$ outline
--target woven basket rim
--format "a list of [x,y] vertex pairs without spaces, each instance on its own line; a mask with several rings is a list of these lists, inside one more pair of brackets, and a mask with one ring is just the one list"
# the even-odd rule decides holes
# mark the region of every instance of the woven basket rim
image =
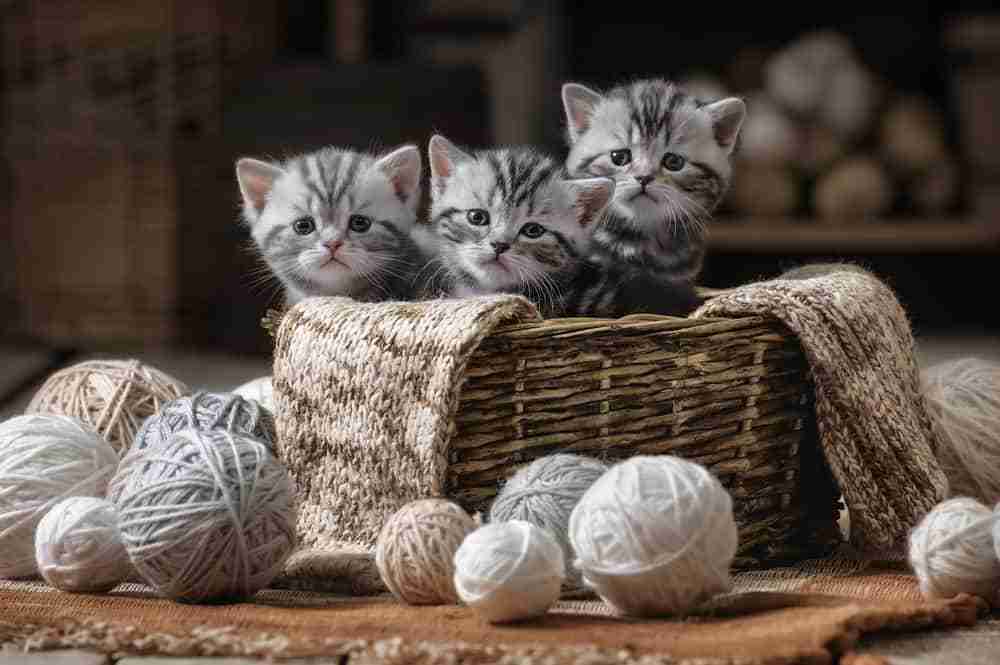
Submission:
[[[732,317],[704,317],[692,318],[643,313],[636,313],[616,318],[584,317],[555,317],[526,322],[502,324],[494,329],[491,336],[512,337],[563,338],[617,333],[638,334],[664,333],[674,331],[678,333],[723,332],[761,325],[767,321],[764,317],[754,316]],[[273,338],[283,316],[289,308],[286,303],[276,308],[269,308],[261,320],[262,327]],[[717,289],[698,286],[695,291],[703,298],[708,299],[728,292],[733,289]]]
[[595,318],[577,317],[553,318],[498,326],[490,336],[513,337],[538,337],[565,338],[584,335],[589,336],[601,334],[649,334],[669,332],[689,334],[731,331],[763,325],[768,319],[757,316],[735,317],[707,317],[691,318],[646,314],[633,314],[618,318]]

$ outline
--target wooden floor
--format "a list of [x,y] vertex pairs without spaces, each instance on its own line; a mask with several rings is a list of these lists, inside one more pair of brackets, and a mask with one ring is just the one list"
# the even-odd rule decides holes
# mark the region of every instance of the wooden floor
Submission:
[[[997,619],[982,622],[973,629],[936,631],[881,637],[863,643],[862,652],[887,656],[894,665],[994,665],[1000,662],[1000,614]],[[258,356],[237,356],[176,350],[141,353],[131,352],[112,357],[137,358],[177,377],[196,390],[227,391],[248,380],[270,373],[270,359]],[[42,349],[0,345],[0,420],[22,412],[34,391],[47,374],[60,367],[96,356],[84,353],[63,358]],[[259,662],[251,659],[231,659],[209,658],[187,659],[146,657],[113,658],[105,655],[76,651],[67,651],[26,654],[0,649],[0,665],[102,665],[114,663],[118,665],[243,665]],[[1000,338],[981,336],[973,331],[918,339],[921,366],[970,355],[1000,362]],[[327,663],[344,665],[338,658],[308,660],[313,664]],[[110,357],[106,352],[99,357]]]

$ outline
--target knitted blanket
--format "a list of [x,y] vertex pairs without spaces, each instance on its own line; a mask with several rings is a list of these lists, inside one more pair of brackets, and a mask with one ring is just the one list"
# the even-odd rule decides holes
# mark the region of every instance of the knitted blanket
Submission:
[[[283,315],[276,339],[273,379],[280,455],[296,479],[299,505],[298,526],[300,546],[340,552],[370,552],[382,525],[405,501],[444,494],[447,449],[465,365],[478,343],[499,324],[538,319],[537,310],[524,298],[498,296],[463,300],[438,300],[425,302],[365,304],[342,298],[314,298],[298,304]],[[321,463],[325,460],[338,460],[339,464]]]
[[807,266],[773,280],[751,284],[716,295],[695,312],[692,316],[733,316],[760,315],[778,318],[798,337],[809,363],[815,390],[815,408],[822,449],[850,512],[852,544],[865,551],[897,556],[904,551],[907,533],[933,505],[945,498],[948,483],[934,455],[934,434],[922,395],[914,342],[907,315],[890,288],[868,272],[851,265]]

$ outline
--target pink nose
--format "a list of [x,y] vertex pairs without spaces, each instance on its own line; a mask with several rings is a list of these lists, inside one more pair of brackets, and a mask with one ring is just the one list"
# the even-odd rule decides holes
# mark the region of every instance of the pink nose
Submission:
[[329,250],[334,255],[343,244],[343,240],[338,240],[336,241],[331,241],[324,244]]

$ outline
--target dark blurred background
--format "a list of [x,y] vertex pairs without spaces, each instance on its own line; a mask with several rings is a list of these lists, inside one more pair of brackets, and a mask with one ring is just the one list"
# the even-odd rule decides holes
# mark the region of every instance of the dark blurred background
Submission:
[[238,194],[232,166],[239,155],[277,156],[330,143],[362,148],[426,141],[434,130],[472,146],[531,143],[564,155],[560,83],[572,79],[603,88],[636,76],[663,76],[685,81],[706,96],[740,94],[750,103],[733,188],[715,222],[703,284],[719,288],[765,277],[809,260],[860,260],[895,286],[919,333],[967,329],[994,336],[1000,326],[996,290],[1000,284],[1000,136],[994,120],[1000,113],[1000,15],[991,3],[910,4],[892,15],[866,15],[842,2],[796,9],[730,8],[713,3],[636,3],[632,4],[434,0],[407,2],[324,1],[0,0],[3,24],[0,114],[4,148],[0,171],[0,330],[4,337],[64,349],[162,346],[266,353],[270,345],[258,322],[275,293],[253,287],[246,232],[238,225]]

